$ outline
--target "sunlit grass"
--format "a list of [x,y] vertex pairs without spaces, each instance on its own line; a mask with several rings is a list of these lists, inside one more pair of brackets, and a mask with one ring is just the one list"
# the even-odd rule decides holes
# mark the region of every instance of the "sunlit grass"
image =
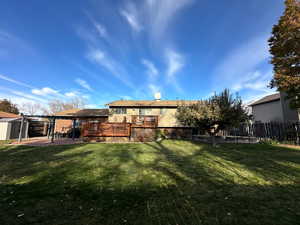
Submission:
[[44,147],[0,146],[0,224],[140,224],[277,224],[297,224],[300,214],[300,150],[268,145],[224,145],[214,149],[209,145],[177,140],[167,140],[162,142],[141,144],[88,144]]

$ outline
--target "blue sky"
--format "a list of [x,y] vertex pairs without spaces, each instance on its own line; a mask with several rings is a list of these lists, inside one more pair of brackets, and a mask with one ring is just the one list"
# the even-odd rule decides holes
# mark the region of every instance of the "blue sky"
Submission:
[[33,0],[22,1],[16,0],[6,0],[1,3],[0,26],[0,98],[8,98],[19,104],[32,101],[45,104],[52,99],[68,100],[77,96],[87,99],[88,107],[102,107],[105,103],[119,99],[153,99],[153,93],[160,91],[163,99],[202,99],[225,88],[229,88],[234,92],[238,92],[246,102],[275,91],[266,87],[272,75],[272,67],[269,63],[270,58],[267,42],[273,26],[284,10],[283,0],[221,0],[217,1],[205,0],[104,0],[69,1],[53,0],[49,1]]

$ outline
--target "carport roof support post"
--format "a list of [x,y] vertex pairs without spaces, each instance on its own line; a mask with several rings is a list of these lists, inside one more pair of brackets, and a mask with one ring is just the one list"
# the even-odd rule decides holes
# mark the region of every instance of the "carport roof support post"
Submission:
[[51,143],[54,143],[54,137],[55,123],[55,118],[51,118]]
[[75,138],[75,131],[76,123],[76,119],[73,119],[72,124],[72,140],[76,139]]
[[22,117],[21,122],[19,134],[19,138],[18,141],[20,144],[22,140],[23,126],[25,118],[23,114],[21,114]]

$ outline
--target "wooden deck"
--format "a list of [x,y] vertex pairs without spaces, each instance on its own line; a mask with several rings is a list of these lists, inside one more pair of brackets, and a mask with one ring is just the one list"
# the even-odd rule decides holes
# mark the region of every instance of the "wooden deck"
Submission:
[[158,116],[132,116],[132,127],[139,127],[150,128],[154,128],[158,126]]
[[158,123],[158,116],[132,116],[132,123],[128,123],[125,121],[121,123],[112,123],[104,122],[92,121],[88,121],[82,124],[82,131],[81,133],[83,137],[129,137],[131,134],[131,128],[153,128],[157,127]]
[[130,135],[130,124],[128,123],[106,123],[92,122],[88,122],[83,125],[82,130],[82,136],[85,137],[129,137]]

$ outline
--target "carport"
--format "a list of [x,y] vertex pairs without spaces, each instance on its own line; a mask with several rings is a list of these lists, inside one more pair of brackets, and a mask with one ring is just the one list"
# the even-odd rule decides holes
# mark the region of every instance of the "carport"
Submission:
[[75,132],[76,122],[77,120],[81,120],[96,119],[103,118],[103,115],[20,115],[22,116],[21,129],[20,128],[19,142],[22,142],[22,135],[24,122],[25,122],[27,118],[41,118],[48,119],[50,123],[49,122],[48,134],[48,138],[51,138],[51,143],[53,143],[55,138],[55,128],[56,120],[60,119],[65,120],[71,120],[72,122],[72,140],[76,139],[75,138]]

